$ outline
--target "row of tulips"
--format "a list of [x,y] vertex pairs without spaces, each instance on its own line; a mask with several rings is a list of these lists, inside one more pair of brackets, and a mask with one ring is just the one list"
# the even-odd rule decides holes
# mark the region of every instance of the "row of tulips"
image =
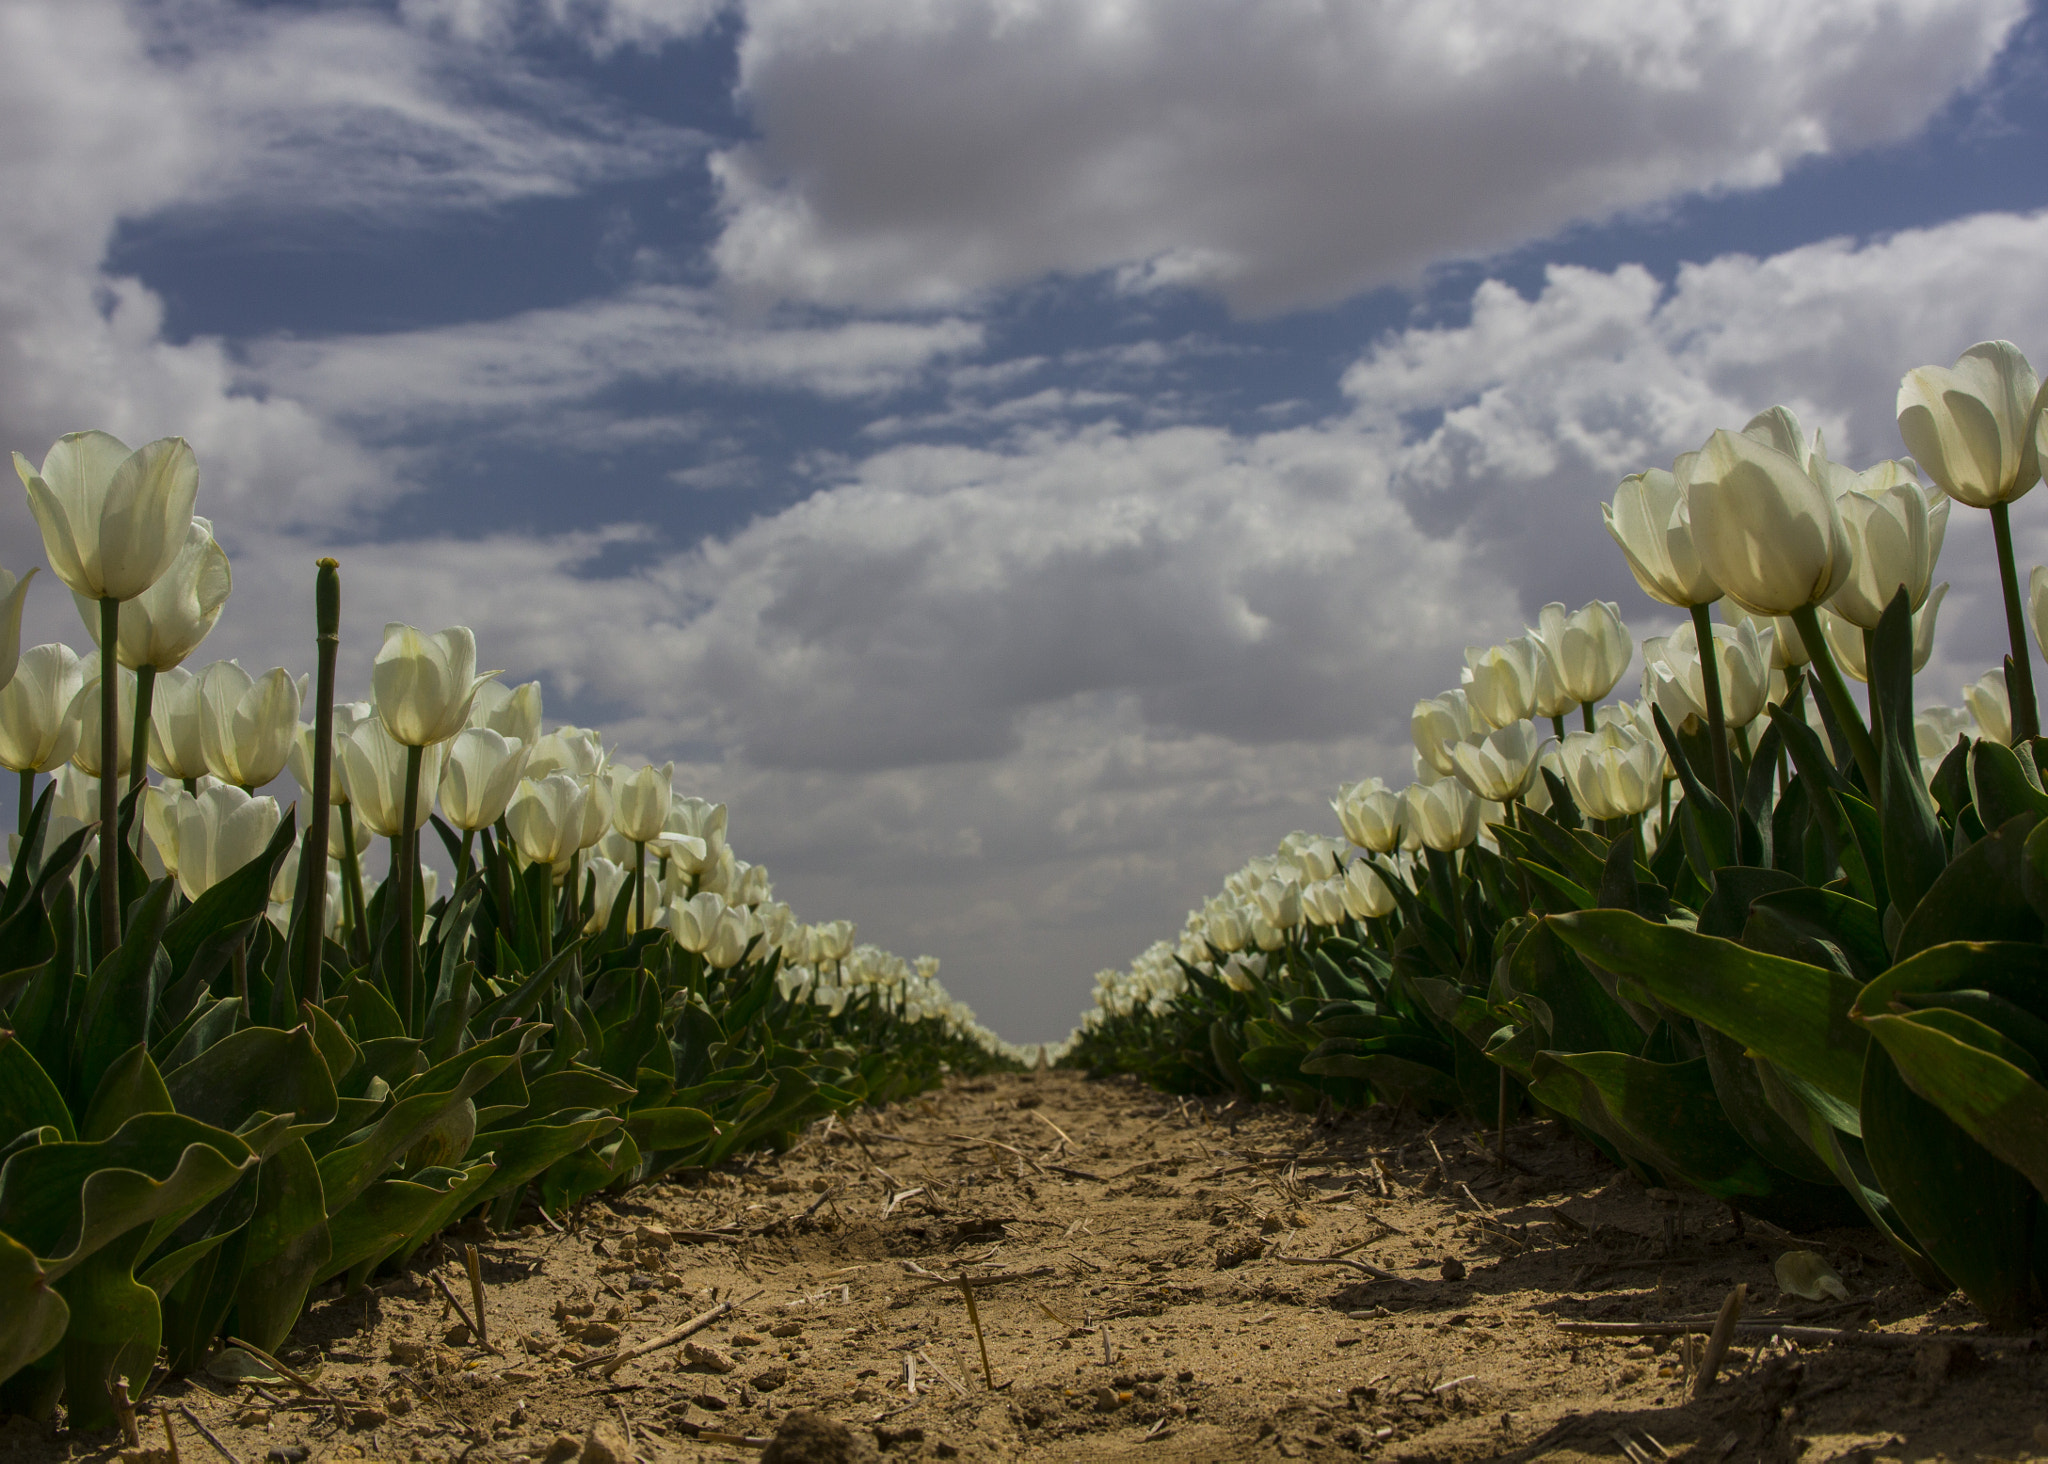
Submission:
[[[223,613],[232,573],[196,503],[197,467],[188,444],[169,438],[132,451],[103,432],[60,439],[38,468],[16,456],[52,569],[75,596],[99,651],[85,659],[63,644],[18,648],[26,576],[0,575],[0,762],[20,777],[20,813],[0,894],[0,1412],[66,1410],[73,1427],[105,1426],[128,1398],[204,1358],[223,1334],[274,1350],[320,1282],[356,1283],[468,1215],[506,1224],[524,1202],[554,1214],[589,1194],[786,1140],[813,1117],[1019,1061],[939,985],[936,961],[907,962],[857,940],[851,922],[802,923],[728,840],[726,808],[677,789],[673,769],[615,758],[594,729],[544,726],[539,684],[508,688],[477,668],[472,632],[389,626],[372,665],[370,701],[337,703],[340,569],[323,559],[314,584],[315,677],[184,665]],[[420,857],[428,827],[448,854],[448,887]],[[260,789],[287,771],[301,792],[287,807]],[[365,878],[369,843],[389,845],[382,880]]]
[[[1628,476],[1604,508],[1605,524],[1645,593],[1687,615],[1675,633],[1643,641],[1638,700],[1611,701],[1636,656],[1615,605],[1547,606],[1525,637],[1468,652],[1461,685],[1414,707],[1415,781],[1399,791],[1374,778],[1342,789],[1332,805],[1345,838],[1298,833],[1228,877],[1221,892],[1126,970],[1103,972],[1068,1059],[1180,1090],[1233,1090],[1315,1104],[1457,1107],[1501,1127],[1529,1108],[1557,1116],[1648,1181],[1687,1186],[1783,1225],[1872,1224],[1927,1283],[1959,1286],[2000,1330],[2024,1327],[2048,1301],[2048,742],[2039,736],[2026,624],[2048,653],[2048,569],[2035,569],[2022,596],[2008,509],[2041,478],[2048,396],[2015,346],[1995,341],[1902,379],[1896,408],[1910,457],[1852,471],[1778,406],[1663,468]],[[2012,654],[1963,693],[1964,707],[1917,706],[1913,680],[1932,650],[1938,556],[1956,504],[1989,512]]]

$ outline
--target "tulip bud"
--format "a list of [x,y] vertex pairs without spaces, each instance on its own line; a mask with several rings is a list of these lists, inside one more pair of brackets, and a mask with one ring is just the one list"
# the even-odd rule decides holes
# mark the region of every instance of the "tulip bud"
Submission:
[[1455,776],[1477,798],[1501,804],[1522,797],[1537,772],[1537,758],[1545,740],[1531,721],[1521,720],[1504,725],[1477,742],[1451,745]]
[[663,831],[671,810],[673,762],[657,767],[650,766],[631,770],[615,766],[611,770],[612,824],[621,837],[635,843],[648,843]]
[[475,638],[469,627],[457,626],[430,636],[402,623],[390,623],[372,667],[373,701],[388,733],[403,746],[429,746],[451,738],[464,727],[477,689],[500,672],[476,673]]
[[[101,757],[101,733],[100,676],[92,675],[77,692],[66,715],[78,728],[78,741],[72,753],[72,762],[93,779],[102,776]],[[137,684],[135,673],[120,667],[117,688],[117,720],[114,777],[123,778],[129,770]]]
[[20,656],[14,676],[0,690],[0,765],[14,772],[49,773],[69,762],[77,746],[81,725],[69,712],[85,680],[86,666],[71,648],[59,642],[32,647]]
[[1927,365],[1906,373],[1896,396],[1899,431],[1914,460],[1949,497],[1983,510],[2019,498],[2040,480],[2040,450],[2037,439],[2044,399],[2034,370],[2017,347],[2003,340],[1974,344],[1948,369]]
[[561,770],[582,778],[593,777],[603,770],[606,761],[599,733],[591,729],[565,726],[542,736],[533,744],[528,760],[528,776],[539,778]]
[[541,687],[539,681],[527,682],[514,689],[496,681],[487,681],[478,687],[469,712],[468,725],[493,730],[530,748],[541,736],[542,704]]
[[1500,727],[1534,715],[1541,649],[1532,638],[1524,636],[1484,650],[1468,646],[1465,651],[1468,679],[1463,688],[1476,731]]
[[1300,896],[1302,914],[1313,926],[1326,927],[1341,924],[1347,915],[1343,894],[1344,886],[1342,880],[1326,880],[1304,887]]
[[2000,667],[1987,672],[1974,683],[1961,690],[1968,711],[1976,723],[1980,738],[2009,746],[2012,740],[2011,713],[2004,670]]
[[246,788],[262,787],[282,772],[297,735],[305,685],[304,676],[295,681],[284,668],[274,668],[256,679],[231,660],[210,664],[199,675],[200,742],[208,770],[223,781]]
[[9,571],[0,568],[0,687],[4,687],[14,676],[19,658],[20,626],[27,589],[39,569],[34,567],[18,579]]
[[1680,458],[1671,472],[1655,468],[1624,478],[1610,503],[1602,506],[1603,519],[1644,593],[1663,603],[1683,608],[1710,603],[1723,593],[1697,552],[1687,510],[1682,474],[1693,454]]
[[262,854],[277,828],[281,814],[275,798],[253,796],[223,782],[210,787],[195,797],[181,797],[171,808],[175,822],[176,868],[180,886],[188,899],[197,900],[206,891]]
[[1461,688],[1417,701],[1411,714],[1411,733],[1417,753],[1439,776],[1449,777],[1454,767],[1448,748],[1451,743],[1469,741],[1479,729],[1469,707],[1465,690]]
[[1694,543],[1704,567],[1730,599],[1759,615],[1782,615],[1827,601],[1846,580],[1850,569],[1849,547],[1833,497],[1810,476],[1806,464],[1762,438],[1767,434],[1734,433],[1718,429],[1692,461],[1684,487]]
[[[205,639],[217,621],[231,589],[232,579],[227,556],[215,541],[209,519],[192,516],[182,546],[168,569],[147,589],[124,604],[118,625],[116,654],[121,666],[136,670],[148,665],[160,672],[176,667]],[[100,636],[99,602],[73,590],[73,596],[82,619],[97,644]]]
[[581,840],[591,783],[558,770],[536,780],[531,774],[522,779],[509,802],[504,816],[518,850],[529,862],[562,866],[583,847]]
[[408,759],[406,746],[393,739],[379,718],[371,718],[353,727],[346,736],[336,735],[334,773],[345,785],[356,819],[374,835],[390,838],[413,832],[425,824],[432,815],[445,749],[430,745],[422,758],[415,793],[414,820],[411,829],[403,828]]
[[1374,919],[1383,917],[1394,910],[1396,903],[1393,893],[1374,867],[1363,859],[1349,865],[1343,880],[1343,902],[1348,913],[1358,919]]
[[[1845,675],[1859,682],[1868,682],[1869,676],[1866,660],[1864,630],[1827,607],[1821,613],[1820,618],[1825,638],[1838,667]],[[1920,611],[1912,616],[1912,671],[1916,674],[1924,668],[1932,654],[1938,609],[1949,587],[1944,583],[1934,588]]]
[[1902,587],[1907,592],[1910,610],[1917,612],[1926,601],[1950,510],[1950,500],[1942,498],[1930,506],[1926,490],[1907,476],[1905,465],[1890,461],[1859,475],[1841,475],[1854,485],[1835,498],[1851,557],[1850,571],[1828,605],[1835,614],[1863,629],[1875,630],[1888,604]]
[[525,745],[487,728],[467,727],[447,742],[443,771],[438,785],[443,816],[455,827],[469,832],[490,827],[502,816],[525,771]]
[[[1568,615],[1561,601],[1545,605],[1539,614],[1539,627],[1533,634],[1547,653],[1560,688],[1571,704],[1597,704],[1610,694],[1626,672],[1633,655],[1633,641],[1615,603],[1594,600]],[[1566,708],[1555,711],[1538,710],[1547,716],[1560,716]]]
[[1389,853],[1399,845],[1403,804],[1400,796],[1377,777],[1340,787],[1339,797],[1331,804],[1348,839],[1354,844],[1375,853]]
[[91,431],[64,435],[49,451],[38,473],[19,452],[14,454],[14,466],[25,487],[53,570],[74,592],[96,602],[105,599],[134,600],[169,570],[185,545],[198,485],[198,469],[190,446],[182,438],[162,438],[133,451],[105,432]]
[[1480,803],[1463,784],[1453,777],[1431,785],[1413,784],[1405,792],[1408,808],[1406,822],[1424,847],[1439,852],[1451,852],[1472,844],[1478,837],[1482,812]]
[[1658,803],[1664,782],[1662,766],[1666,757],[1659,741],[1611,724],[1594,732],[1570,732],[1559,751],[1565,780],[1579,808],[1592,817],[1603,819],[1635,817]]
[[[1759,630],[1756,622],[1745,620],[1741,626],[1713,625],[1712,630],[1725,721],[1731,729],[1746,726],[1762,712],[1769,687],[1773,633],[1768,626]],[[1658,705],[1676,728],[1690,720],[1707,718],[1707,694],[1693,626],[1687,623],[1670,635],[1644,642],[1644,700]]]

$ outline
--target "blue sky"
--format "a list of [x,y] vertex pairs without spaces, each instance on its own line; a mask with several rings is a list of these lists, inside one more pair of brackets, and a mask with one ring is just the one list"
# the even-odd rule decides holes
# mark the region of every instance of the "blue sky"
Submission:
[[[947,983],[1008,1037],[1063,1033],[1100,966],[1124,963],[1243,861],[1297,826],[1335,831],[1325,804],[1340,779],[1406,776],[1408,706],[1455,681],[1461,646],[1516,633],[1547,599],[1617,598],[1641,635],[1666,623],[1634,590],[1595,513],[1616,480],[1784,400],[1857,464],[1898,453],[1890,396],[1901,373],[1993,335],[2048,353],[2047,25],[2019,0],[1583,4],[1557,16],[1483,0],[1255,6],[1236,0],[928,0],[439,0],[255,5],[216,0],[3,0],[8,217],[0,220],[0,428],[30,458],[75,427],[192,438],[237,589],[205,658],[310,666],[304,592],[315,554],[342,558],[350,613],[344,675],[361,683],[381,623],[473,624],[487,664],[545,683],[550,720],[600,725],[628,757],[681,760],[683,781],[732,805],[734,843],[809,920],[845,916],[901,954],[939,954]],[[1943,575],[1955,582],[1923,699],[1949,699],[1996,654],[1988,530],[1972,516],[1951,528]],[[25,634],[88,643],[63,597],[38,589]],[[20,504],[0,511],[0,561],[19,570],[41,556]],[[2022,554],[2048,558],[2048,534],[2021,505]]]

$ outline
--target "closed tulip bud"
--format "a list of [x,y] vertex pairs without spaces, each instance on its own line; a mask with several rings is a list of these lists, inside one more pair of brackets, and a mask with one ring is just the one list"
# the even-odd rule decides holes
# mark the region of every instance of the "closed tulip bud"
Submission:
[[[193,801],[194,795],[175,785],[144,785],[141,814],[145,834],[166,874],[176,877],[178,870],[178,811],[183,804]],[[217,780],[206,776],[200,790],[219,785]]]
[[[115,653],[120,664],[135,671],[147,666],[161,672],[177,666],[210,634],[231,591],[232,578],[226,554],[214,540],[211,521],[195,515],[191,518],[182,547],[168,569],[150,587],[124,604],[119,620]],[[98,643],[101,619],[97,600],[73,591],[74,599],[86,627]]]
[[[1745,727],[1763,711],[1770,684],[1772,630],[1767,627],[1760,630],[1753,620],[1738,626],[1715,624],[1712,629],[1725,720],[1731,728]],[[1667,637],[1655,638],[1644,643],[1644,697],[1661,708],[1676,729],[1688,720],[1707,718],[1707,696],[1694,628],[1688,623]]]
[[[101,731],[100,676],[94,675],[85,681],[74,698],[66,716],[78,725],[78,740],[72,754],[72,762],[93,779],[101,777]],[[117,721],[114,776],[119,779],[127,774],[130,762],[137,683],[134,672],[119,668],[117,691]]]
[[1928,365],[1906,373],[1895,400],[1900,433],[1911,456],[1948,496],[1972,507],[1984,509],[2019,498],[2040,480],[2039,420],[2043,404],[2040,383],[2025,356],[2012,343],[2003,340],[1974,344],[1949,368]]
[[[314,774],[314,724],[300,722],[287,755],[287,769],[304,793],[311,794]],[[336,703],[333,709],[333,730],[336,744],[364,722],[375,719],[375,711],[369,702]],[[346,805],[348,796],[342,780],[338,777],[330,777],[330,804]],[[341,839],[341,824],[336,820],[330,822],[330,840]],[[334,852],[340,858],[340,846],[337,841]]]
[[260,787],[280,775],[297,736],[305,679],[294,680],[284,668],[274,668],[255,678],[232,660],[212,663],[199,674],[201,747],[210,772],[225,782],[246,788]]
[[[1560,601],[1545,605],[1539,614],[1539,625],[1534,634],[1547,654],[1562,692],[1571,704],[1599,703],[1613,691],[1632,661],[1634,645],[1617,605],[1611,602],[1593,601],[1568,614]],[[1560,716],[1566,708],[1553,711],[1537,710],[1546,716]]]
[[820,959],[836,962],[844,961],[853,951],[857,935],[857,928],[854,922],[842,919],[824,923],[816,927],[821,944]]
[[205,716],[200,675],[181,667],[158,673],[152,692],[149,755],[150,765],[167,778],[185,781],[210,775],[204,748]]
[[707,964],[715,969],[728,969],[741,963],[754,936],[744,913],[729,906],[721,915],[710,933],[703,954]]
[[1657,805],[1663,788],[1665,753],[1659,741],[1612,723],[1592,733],[1574,732],[1566,736],[1559,753],[1565,780],[1580,810],[1593,817],[1603,819],[1634,817]]
[[1914,715],[1915,747],[1925,777],[1931,778],[1960,740],[1968,740],[1974,732],[1975,724],[1972,715],[1965,709],[1938,706],[1922,709]]
[[594,777],[603,770],[606,760],[600,735],[592,729],[565,726],[542,736],[532,745],[528,760],[528,775],[537,778],[560,770],[584,778]]
[[1298,925],[1301,920],[1301,886],[1292,879],[1273,878],[1266,881],[1253,892],[1256,913],[1276,928],[1284,930]]
[[1961,689],[1964,702],[1977,727],[1979,736],[1986,740],[2010,746],[2012,739],[2011,714],[2004,670],[1999,668],[1987,672],[1974,683]]
[[20,625],[28,586],[38,572],[38,568],[32,568],[18,579],[9,571],[0,568],[0,687],[4,687],[15,674],[20,652]]
[[354,726],[345,737],[337,735],[334,753],[334,773],[344,784],[357,821],[378,837],[394,838],[422,827],[431,816],[442,767],[443,749],[429,746],[422,758],[415,793],[414,821],[411,828],[404,828],[408,754],[406,746],[393,739],[379,718],[371,718]]
[[1450,776],[1454,768],[1447,745],[1470,740],[1480,728],[1475,727],[1476,720],[1469,707],[1465,690],[1461,688],[1417,701],[1411,714],[1411,734],[1418,756],[1441,777]]
[[1456,778],[1475,796],[1498,804],[1523,797],[1537,772],[1537,759],[1545,740],[1530,720],[1519,720],[1495,729],[1479,742],[1455,744],[1450,748]]
[[1832,495],[1809,475],[1807,465],[1757,435],[1717,430],[1690,465],[1685,491],[1694,544],[1705,568],[1728,597],[1758,615],[1783,615],[1828,600],[1848,578],[1850,548]]
[[187,898],[195,901],[206,891],[262,854],[277,828],[282,814],[274,797],[252,797],[240,789],[223,783],[208,788],[195,797],[181,798],[174,805],[177,878]]
[[750,864],[739,870],[733,903],[751,908],[772,900],[773,888],[766,865]]
[[1536,643],[1536,684],[1534,698],[1534,715],[1545,718],[1561,717],[1578,705],[1562,681],[1552,653],[1532,631],[1530,636]]
[[584,808],[584,820],[579,835],[579,849],[587,849],[595,846],[612,827],[613,799],[610,779],[602,771],[586,780],[587,792]]
[[1524,636],[1490,648],[1466,647],[1465,655],[1469,679],[1463,687],[1475,732],[1503,726],[1534,715],[1541,650],[1531,638]]
[[1404,794],[1408,804],[1407,826],[1412,829],[1423,847],[1439,852],[1451,852],[1472,844],[1478,837],[1481,821],[1481,802],[1456,778],[1446,778],[1436,784],[1411,784]]
[[513,688],[496,681],[486,681],[476,689],[467,721],[469,726],[486,728],[518,741],[529,748],[541,737],[542,697],[540,682],[532,681]]
[[591,783],[560,770],[536,779],[529,770],[510,799],[504,817],[520,854],[530,862],[562,866],[582,848],[581,839]]
[[1301,911],[1309,923],[1321,927],[1340,925],[1347,916],[1343,894],[1343,882],[1339,880],[1326,880],[1304,887],[1301,893]]
[[684,877],[693,876],[704,868],[710,850],[705,840],[689,835],[664,832],[651,841],[649,852],[658,858],[666,860],[673,870]]
[[1250,938],[1248,918],[1238,907],[1225,905],[1210,912],[1205,923],[1205,940],[1212,950],[1225,955],[1244,949]]
[[160,439],[133,451],[105,432],[68,433],[50,448],[39,473],[17,452],[13,464],[23,482],[53,570],[69,589],[92,600],[134,600],[168,571],[185,545],[198,485],[196,460],[188,443],[177,437]]
[[52,848],[74,832],[98,819],[98,781],[72,761],[57,769],[52,778],[52,803],[45,843]]
[[[593,913],[584,926],[585,933],[596,934],[607,928],[611,913],[621,891],[627,887],[632,877],[631,869],[608,858],[594,855],[585,866],[592,881],[593,893]],[[632,902],[627,901],[626,924],[629,933],[637,932],[638,926]]]
[[703,953],[709,945],[720,918],[726,913],[726,905],[721,897],[712,892],[701,891],[685,900],[672,901],[663,915],[664,921],[682,948],[693,953]]
[[1304,831],[1294,831],[1283,838],[1278,847],[1278,858],[1284,864],[1292,864],[1304,884],[1330,879],[1337,873],[1342,851],[1336,841]]
[[1339,797],[1331,802],[1346,836],[1356,846],[1376,853],[1389,853],[1399,845],[1403,804],[1401,796],[1378,778],[1369,778],[1340,788]]
[[476,673],[476,642],[470,629],[459,625],[430,636],[400,622],[385,626],[385,637],[372,666],[372,700],[387,731],[403,746],[431,746],[451,738],[465,726],[476,691],[499,672]]
[[645,843],[652,840],[664,830],[671,809],[673,762],[630,770],[615,765],[611,770],[612,824],[622,838],[635,843]]
[[1945,497],[1930,505],[1926,490],[1908,477],[1902,464],[1886,463],[1852,479],[1855,485],[1836,499],[1851,557],[1851,569],[1827,607],[1860,628],[1874,630],[1894,595],[1903,587],[1914,612],[1926,602],[1951,503]]
[[1684,486],[1677,474],[1689,465],[1691,454],[1680,458],[1672,471],[1653,469],[1623,479],[1610,503],[1602,506],[1603,520],[1644,592],[1662,603],[1684,608],[1713,602],[1722,592],[1695,547],[1692,527],[1688,520]]
[[453,826],[468,832],[490,827],[502,816],[524,773],[525,749],[522,743],[487,728],[471,727],[460,732],[447,743],[438,797],[444,817]]
[[[1838,667],[1847,676],[1861,683],[1869,680],[1863,628],[1834,613],[1832,606],[1823,610],[1820,617],[1825,638]],[[1912,671],[1916,674],[1923,669],[1931,657],[1934,644],[1936,621],[1940,604],[1949,587],[1944,583],[1934,588],[1920,611],[1912,616]]]
[[85,682],[86,668],[78,654],[59,642],[32,647],[20,656],[13,678],[0,688],[0,765],[17,773],[49,773],[68,763],[76,749],[80,731],[79,722],[70,715],[72,705]]
[[1373,866],[1361,859],[1350,864],[1344,877],[1342,894],[1346,911],[1356,919],[1375,919],[1383,917],[1394,910],[1396,902],[1391,889]]

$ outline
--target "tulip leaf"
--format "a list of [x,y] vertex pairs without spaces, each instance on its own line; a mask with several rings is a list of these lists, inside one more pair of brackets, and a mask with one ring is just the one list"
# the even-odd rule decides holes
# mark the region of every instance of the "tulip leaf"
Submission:
[[1838,890],[1804,886],[1759,896],[1752,901],[1740,941],[1752,949],[1816,965],[1837,967],[1857,981],[1867,981],[1885,968],[1889,960],[1876,909]]
[[368,1184],[329,1216],[330,1256],[317,1272],[314,1284],[391,1253],[417,1232],[440,1205],[469,1181],[466,1171],[439,1169],[423,1172],[419,1178],[380,1178]]
[[1907,1084],[1996,1157],[2026,1177],[2043,1194],[2048,1196],[2048,1089],[2041,1084],[2039,1066],[2019,1047],[1986,1025],[1957,1012],[1934,1010],[1909,1016],[1871,1015],[1863,1019],[1898,1067]]
[[212,935],[231,926],[241,925],[265,914],[274,873],[294,843],[296,818],[289,814],[282,819],[262,853],[203,892],[201,897],[171,921],[162,938],[174,975],[181,976]]
[[1656,925],[1624,912],[1591,911],[1547,918],[1562,939],[1589,962],[1636,981],[1674,1009],[1714,1027],[1845,1102],[1854,1103],[1867,1036],[1847,1016],[1859,988],[1838,972],[1750,950],[1738,944],[1671,925]]
[[95,969],[86,987],[83,1010],[77,1020],[72,1041],[74,1072],[97,1079],[121,1053],[147,1040],[159,985],[170,969],[159,948],[175,886],[169,879],[157,882],[128,914],[128,929],[120,945]]
[[292,1115],[294,1122],[275,1140],[280,1146],[326,1126],[337,1113],[335,1087],[311,1029],[303,1024],[287,1032],[268,1027],[248,1027],[227,1036],[191,1062],[170,1072],[164,1080],[178,1111],[237,1133],[254,1118],[276,1114]]
[[[1861,1102],[1865,1148],[1872,1168],[1891,1203],[1925,1255],[1968,1295],[1998,1333],[2022,1330],[2029,1310],[2035,1244],[2034,1193],[2021,1173],[1993,1156],[1943,1111],[1911,1088],[1885,1045],[1873,1044],[1866,1062]],[[1924,1055],[1926,1030],[1893,1036]]]
[[2034,815],[2022,812],[1970,846],[1951,862],[1906,918],[1893,952],[1900,961],[1929,948],[1949,941],[2039,941],[2045,932],[2042,919],[2026,898],[2022,882],[2027,838],[2037,822]]
[[[141,1113],[168,1113],[178,1111],[161,1076],[143,1044],[139,1043],[109,1065],[96,1088],[80,1126],[80,1137],[89,1142],[110,1138],[129,1118]],[[208,1122],[204,1115],[194,1113],[188,1115]]]
[[0,1232],[0,1382],[59,1345],[68,1324],[69,1308],[27,1246],[4,1232]]
[[1988,829],[1996,829],[2022,814],[2031,814],[2037,821],[2048,814],[2048,795],[2041,790],[2038,772],[2030,766],[2032,759],[2022,760],[2011,748],[1988,740],[1980,740],[1968,751],[1967,768],[1971,799],[1982,822]]
[[1699,1024],[1698,1033],[1711,1081],[1723,1113],[1743,1140],[1772,1166],[1800,1180],[1817,1185],[1833,1184],[1836,1178],[1828,1165],[1814,1151],[1808,1139],[1781,1116],[1766,1093],[1756,1062],[1746,1055],[1741,1045],[1707,1024]]
[[0,1029],[0,1137],[0,1143],[15,1135],[47,1125],[56,1128],[66,1142],[76,1138],[72,1117],[58,1089],[15,1032]]

